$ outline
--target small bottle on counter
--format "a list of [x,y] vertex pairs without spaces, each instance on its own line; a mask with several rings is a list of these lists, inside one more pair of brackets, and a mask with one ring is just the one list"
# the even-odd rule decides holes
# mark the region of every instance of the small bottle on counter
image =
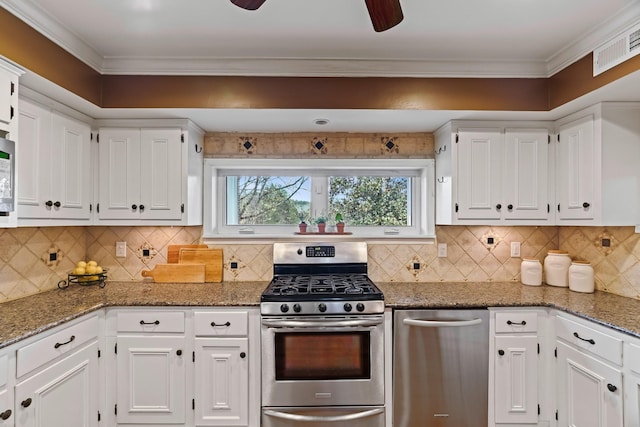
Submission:
[[523,258],[521,264],[521,282],[523,285],[536,286],[540,286],[542,283],[542,266],[539,260],[534,258]]
[[592,293],[595,291],[594,274],[593,268],[589,262],[585,261],[573,261],[569,269],[569,288],[573,291],[587,293]]
[[571,259],[568,254],[568,252],[557,250],[549,250],[547,255],[544,260],[544,279],[546,284],[548,285],[560,287],[568,287],[568,279],[569,267],[571,264]]

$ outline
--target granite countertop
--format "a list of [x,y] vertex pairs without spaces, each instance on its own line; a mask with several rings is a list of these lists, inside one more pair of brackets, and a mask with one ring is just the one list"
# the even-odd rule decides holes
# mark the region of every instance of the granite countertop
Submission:
[[[103,307],[130,306],[259,306],[261,293],[269,282],[177,283],[144,282],[108,282],[105,287],[73,285],[66,289],[58,289],[0,304],[0,349],[26,338]],[[628,334],[640,337],[640,301],[602,292],[583,294],[549,286],[531,287],[512,282],[496,283],[377,283],[385,295],[386,306],[394,308],[457,308],[542,306],[555,308],[584,317]]]

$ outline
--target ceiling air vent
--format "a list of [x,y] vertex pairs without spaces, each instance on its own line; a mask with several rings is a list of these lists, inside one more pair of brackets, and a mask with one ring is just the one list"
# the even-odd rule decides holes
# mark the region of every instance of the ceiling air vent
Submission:
[[595,76],[608,70],[640,53],[640,23],[639,23],[600,46],[593,51],[593,75]]

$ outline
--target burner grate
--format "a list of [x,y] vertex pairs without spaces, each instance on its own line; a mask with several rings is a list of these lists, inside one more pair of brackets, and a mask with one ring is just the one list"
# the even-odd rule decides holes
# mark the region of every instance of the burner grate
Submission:
[[289,296],[298,295],[302,296],[325,295],[331,296],[350,295],[361,295],[376,294],[380,292],[366,275],[283,275],[275,277],[265,292],[269,295],[284,295]]

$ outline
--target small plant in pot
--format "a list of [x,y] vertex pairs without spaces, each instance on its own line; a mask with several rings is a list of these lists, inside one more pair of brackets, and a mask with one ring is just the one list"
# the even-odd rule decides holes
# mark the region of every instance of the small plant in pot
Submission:
[[345,223],[343,222],[343,218],[341,213],[337,213],[335,217],[336,223],[336,229],[338,233],[344,233]]
[[325,233],[326,225],[326,218],[321,216],[321,217],[316,218],[315,222],[317,225],[319,234],[320,233]]
[[308,225],[305,220],[305,217],[301,214],[299,217],[300,221],[299,226],[298,224],[300,233],[306,233]]

